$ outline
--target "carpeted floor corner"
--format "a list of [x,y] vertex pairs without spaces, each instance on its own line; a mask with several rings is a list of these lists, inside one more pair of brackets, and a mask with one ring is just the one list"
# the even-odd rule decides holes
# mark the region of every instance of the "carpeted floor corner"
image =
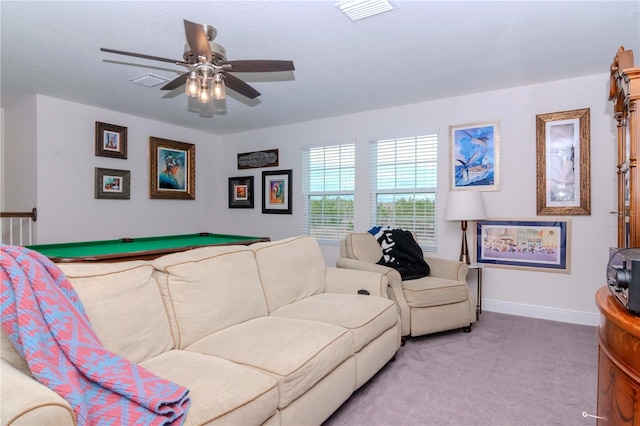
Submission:
[[494,313],[485,311],[470,333],[454,331],[408,339],[406,345],[400,348],[395,361],[390,363],[352,396],[344,405],[325,422],[325,426],[356,425],[444,425],[467,426],[481,425],[502,426],[595,425],[594,419],[582,417],[583,410],[595,415],[597,392],[597,344],[596,327],[579,325]]

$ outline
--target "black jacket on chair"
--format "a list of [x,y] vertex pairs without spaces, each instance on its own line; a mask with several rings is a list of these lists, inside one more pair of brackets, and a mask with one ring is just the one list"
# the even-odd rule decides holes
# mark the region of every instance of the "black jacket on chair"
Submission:
[[430,272],[429,266],[424,259],[422,250],[410,231],[404,230],[397,228],[382,228],[375,235],[383,251],[383,257],[376,263],[397,269],[403,280],[410,280],[428,276]]

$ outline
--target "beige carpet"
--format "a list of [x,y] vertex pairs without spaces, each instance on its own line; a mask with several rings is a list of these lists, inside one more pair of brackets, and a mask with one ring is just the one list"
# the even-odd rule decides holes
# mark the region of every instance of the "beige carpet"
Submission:
[[330,418],[325,422],[325,426],[354,425],[510,425],[544,426],[551,425],[595,425],[595,420],[582,417],[583,410],[595,415],[597,392],[597,339],[595,327],[570,324],[494,313],[485,311],[470,333],[456,331],[410,339],[400,350],[394,362],[390,363],[358,391]]

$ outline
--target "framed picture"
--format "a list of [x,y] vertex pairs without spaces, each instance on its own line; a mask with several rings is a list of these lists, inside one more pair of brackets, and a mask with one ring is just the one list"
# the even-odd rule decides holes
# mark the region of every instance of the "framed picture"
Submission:
[[292,170],[282,170],[278,171],[262,171],[262,213],[281,214],[292,214]]
[[127,127],[124,127],[106,123],[96,122],[95,125],[95,155],[98,156],[127,159]]
[[245,177],[233,177],[229,178],[229,208],[254,208],[254,176],[247,176]]
[[278,149],[272,149],[270,150],[260,151],[237,154],[237,163],[238,169],[244,169],[279,166],[279,154]]
[[537,145],[536,143],[537,161],[537,215],[590,215],[591,211],[590,186],[590,112],[589,108],[536,115],[536,123]]
[[121,170],[101,168],[95,168],[95,199],[122,199],[126,200],[130,199],[130,171],[125,170]]
[[195,145],[187,143],[168,140],[150,136],[150,199],[195,199]]
[[450,126],[450,174],[451,190],[478,190],[491,191],[500,189],[500,139],[499,122],[491,122],[467,124]]
[[548,221],[496,219],[494,220],[478,220],[476,234],[476,249],[477,263],[485,264],[491,266],[565,273],[570,273],[570,221]]

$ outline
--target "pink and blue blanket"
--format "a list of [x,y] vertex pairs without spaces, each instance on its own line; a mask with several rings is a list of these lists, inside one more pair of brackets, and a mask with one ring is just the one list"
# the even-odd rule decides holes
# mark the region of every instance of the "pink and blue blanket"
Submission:
[[37,252],[21,247],[2,245],[0,253],[0,277],[2,284],[0,299],[2,326],[16,349],[25,359],[34,377],[63,397],[73,408],[79,425],[150,425],[183,424],[190,402],[187,389],[157,376],[137,365],[105,349],[92,328],[79,297],[68,280],[59,268],[47,258]]

